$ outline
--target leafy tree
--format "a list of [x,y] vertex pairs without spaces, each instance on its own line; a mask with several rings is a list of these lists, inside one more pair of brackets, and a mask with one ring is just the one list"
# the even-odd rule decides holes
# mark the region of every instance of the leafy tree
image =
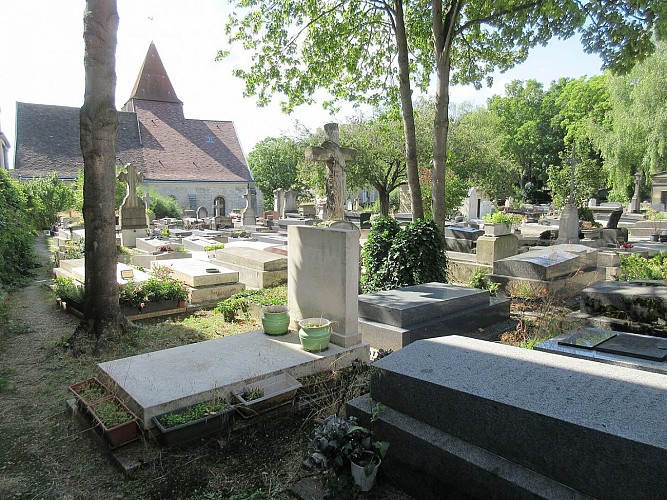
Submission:
[[610,105],[604,124],[595,133],[595,144],[600,148],[612,187],[613,196],[625,198],[628,192],[632,192],[633,176],[636,172],[643,172],[647,178],[652,173],[664,169],[667,164],[667,43],[659,43],[657,52],[647,60],[638,64],[630,73],[624,76],[612,76],[608,78],[608,86]]
[[[77,211],[82,212],[84,204],[84,170],[79,170],[75,179],[72,184],[73,196],[73,206]],[[117,178],[124,166],[116,165],[115,168],[116,175],[114,191],[114,208],[118,210],[126,193],[126,184]]]
[[[182,207],[176,199],[170,196],[165,196],[154,191],[149,190],[150,199],[149,208],[154,214],[156,219],[159,219],[167,217],[175,218],[179,219],[183,217],[184,212]],[[141,196],[142,189],[137,190],[139,196]]]
[[118,14],[115,0],[87,0],[84,12],[84,56],[85,82],[84,103],[80,112],[80,139],[84,162],[83,211],[85,226],[85,282],[86,298],[84,306],[84,316],[70,343],[75,350],[79,348],[78,336],[82,334],[93,334],[96,340],[95,350],[100,351],[106,340],[115,339],[132,326],[120,310],[118,288],[116,278],[117,259],[114,202],[114,187],[116,182],[115,155],[118,121],[115,103],[115,51],[117,42]]
[[274,138],[268,137],[257,143],[248,156],[248,163],[254,179],[264,196],[265,207],[269,210],[273,208],[274,190],[281,188],[288,189],[295,187],[298,177],[297,165],[303,160],[305,146],[297,140],[287,137]]
[[341,128],[341,141],[347,145],[357,150],[357,159],[345,167],[349,189],[362,188],[370,185],[379,192],[380,214],[385,216],[389,215],[390,195],[395,189],[407,182],[402,124],[393,113],[385,112],[369,120],[359,117]]
[[52,225],[57,221],[57,213],[74,207],[74,192],[60,180],[57,173],[53,172],[46,177],[29,180],[23,185],[27,198],[27,205],[31,226],[36,230],[47,228]]
[[0,169],[0,288],[4,287],[9,288],[23,284],[31,277],[31,270],[38,264],[33,249],[34,234],[31,230],[26,208],[26,196],[19,184],[12,180],[5,169]]

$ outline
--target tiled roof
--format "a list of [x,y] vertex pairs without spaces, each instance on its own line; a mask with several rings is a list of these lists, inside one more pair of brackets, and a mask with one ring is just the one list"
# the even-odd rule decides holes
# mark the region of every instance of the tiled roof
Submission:
[[209,121],[184,119],[180,104],[150,101],[134,100],[134,106],[140,123],[142,140],[144,149],[144,173],[147,180],[232,181],[252,181],[233,123],[228,121]]
[[[16,121],[15,176],[40,177],[54,171],[58,171],[61,178],[75,178],[78,170],[83,169],[83,159],[80,147],[79,108],[17,102]],[[133,162],[141,171],[143,168],[143,159],[136,114],[127,112],[118,112],[119,126],[116,148],[117,154],[123,163]]]
[[138,99],[178,103],[182,102],[177,97],[157,50],[153,42],[151,42],[145,59],[134,87],[130,95],[130,99]]

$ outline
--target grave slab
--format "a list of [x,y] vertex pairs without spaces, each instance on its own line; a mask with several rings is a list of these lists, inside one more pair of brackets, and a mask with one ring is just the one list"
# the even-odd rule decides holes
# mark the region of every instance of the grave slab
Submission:
[[350,348],[343,348],[330,343],[328,350],[318,353],[310,353],[302,349],[297,334],[293,333],[279,337],[268,336],[261,331],[254,331],[107,362],[98,365],[98,369],[105,378],[112,380],[119,393],[140,418],[146,428],[152,427],[151,417],[163,413],[208,400],[214,396],[227,398],[233,391],[268,377],[286,372],[297,379],[321,371],[348,366],[355,360],[368,361],[369,349],[367,345],[359,344]]
[[176,259],[172,260],[153,261],[152,266],[166,266],[172,269],[172,277],[183,282],[187,285],[194,288],[207,287],[222,285],[233,284],[238,282],[238,272],[219,265],[195,259]]
[[196,236],[191,236],[183,238],[182,243],[188,250],[192,251],[205,252],[205,247],[219,244],[219,242],[213,239],[200,237]]
[[212,262],[237,271],[239,276],[239,281],[252,288],[265,288],[278,286],[287,282],[287,258],[276,254],[254,248],[237,246],[239,247],[228,247],[216,251],[216,258]]
[[[472,339],[451,336],[416,342],[374,363],[375,373],[371,383],[371,397],[373,401],[481,449],[464,462],[479,461],[488,452],[572,489],[576,494],[596,498],[662,498],[667,480],[667,429],[664,424],[667,411],[667,379],[664,375]],[[423,480],[441,478],[467,495],[485,484],[471,485],[467,475],[445,475],[456,463],[439,456],[435,474]],[[488,461],[478,466],[489,479],[503,474]],[[376,437],[384,440],[383,426],[392,426],[379,412]],[[429,448],[411,439],[415,453],[431,456]],[[515,498],[508,489],[492,491],[492,497]],[[387,467],[394,460],[401,466],[401,454],[386,456]],[[358,411],[362,424],[370,423],[370,412]],[[548,495],[537,495],[543,498],[563,498],[547,490]],[[347,410],[356,415],[353,404]],[[524,498],[535,497],[526,492]]]
[[593,315],[616,316],[642,323],[660,323],[664,325],[667,318],[667,284],[663,281],[602,281],[591,285],[581,291],[580,304],[580,310],[585,313]]
[[597,267],[597,251],[584,245],[564,244],[530,250],[528,252],[505,258],[494,262],[494,274],[498,275],[547,281],[572,274],[577,272]]
[[[54,274],[57,276],[62,276],[69,277],[81,283],[85,283],[85,259],[61,260],[61,267],[54,269]],[[131,279],[136,282],[141,282],[150,278],[149,274],[122,263],[118,263],[116,276],[118,284],[128,283],[129,279],[123,278],[123,275],[131,271]]]

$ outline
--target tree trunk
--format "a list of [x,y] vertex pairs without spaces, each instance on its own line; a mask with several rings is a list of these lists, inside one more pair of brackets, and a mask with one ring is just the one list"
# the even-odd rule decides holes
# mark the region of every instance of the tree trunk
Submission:
[[418,168],[416,138],[411,86],[410,81],[409,58],[402,0],[395,0],[395,31],[398,55],[399,77],[399,83],[406,150],[406,168],[412,208],[413,220],[422,219],[424,215]]
[[432,0],[432,7],[434,48],[436,60],[436,85],[434,131],[434,138],[432,184],[432,206],[434,221],[441,230],[443,235],[445,230],[445,179],[446,157],[449,121],[448,107],[449,103],[449,91],[451,60],[451,48],[455,31],[455,26],[462,6],[460,0],[451,1],[443,18],[442,0]]
[[375,186],[378,191],[379,195],[380,207],[380,214],[383,216],[389,216],[390,198],[390,194],[385,188],[379,189],[381,187]]
[[80,141],[84,162],[84,196],[83,213],[85,225],[85,283],[86,297],[83,320],[74,337],[79,333],[95,334],[97,352],[107,339],[115,339],[133,325],[120,312],[118,287],[116,273],[117,264],[116,233],[114,205],[115,183],[115,147],[118,125],[117,112],[115,106],[115,87],[116,83],[115,62],[116,39],[119,19],[115,0],[87,0],[84,14],[85,68],[85,88],[84,103],[80,111]]

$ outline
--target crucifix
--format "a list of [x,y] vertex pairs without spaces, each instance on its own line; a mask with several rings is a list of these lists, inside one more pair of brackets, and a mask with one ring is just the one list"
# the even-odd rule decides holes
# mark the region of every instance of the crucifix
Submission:
[[305,152],[306,160],[323,162],[327,165],[326,202],[325,207],[328,220],[344,220],[344,204],[347,198],[346,190],[345,169],[345,161],[354,161],[356,157],[356,149],[340,147],[338,123],[329,123],[324,125],[327,139],[319,146],[308,147]]
[[125,165],[127,172],[122,172],[118,175],[118,179],[127,183],[126,195],[122,204],[125,207],[139,207],[141,201],[137,195],[136,189],[137,185],[137,182],[144,182],[144,174],[136,171],[136,167],[130,163]]

